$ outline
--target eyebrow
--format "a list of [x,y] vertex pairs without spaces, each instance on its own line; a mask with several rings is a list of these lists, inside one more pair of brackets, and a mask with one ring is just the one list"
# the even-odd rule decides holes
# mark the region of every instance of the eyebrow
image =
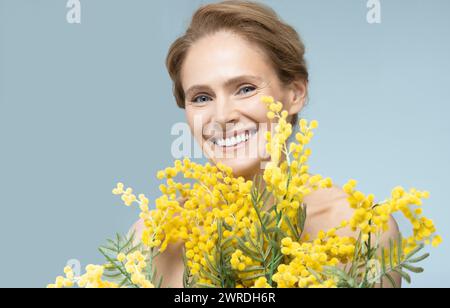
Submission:
[[[257,83],[264,81],[261,77],[249,75],[244,75],[236,77],[235,77],[226,81],[223,86],[228,88],[236,84],[243,83],[245,83],[245,81],[251,80]],[[194,85],[187,90],[185,94],[185,97],[187,97],[194,92],[207,91],[212,91],[211,87],[207,85]]]

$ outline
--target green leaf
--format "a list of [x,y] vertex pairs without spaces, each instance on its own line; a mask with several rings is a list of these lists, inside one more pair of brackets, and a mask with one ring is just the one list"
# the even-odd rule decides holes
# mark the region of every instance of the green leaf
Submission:
[[129,236],[122,236],[119,234],[115,234],[115,240],[110,239],[106,240],[107,244],[98,248],[99,252],[104,256],[107,261],[104,276],[109,281],[117,283],[121,287],[132,287],[137,288],[137,286],[132,283],[130,274],[125,270],[125,265],[117,260],[117,255],[121,253],[127,255],[135,251],[140,250],[142,254],[146,257],[146,261],[149,265],[149,267],[145,269],[144,273],[148,279],[154,283],[154,279],[156,276],[156,267],[153,272],[153,259],[158,253],[154,255],[152,250],[150,251],[142,249],[142,245],[140,244],[135,245],[134,242],[135,231],[132,231]]
[[233,239],[235,238],[233,237],[228,237],[228,238],[222,241],[221,245],[223,248],[229,244],[231,244]]
[[150,280],[153,281],[157,276],[157,269],[155,266],[153,270],[151,273],[151,275]]
[[263,261],[259,256],[257,252],[253,251],[245,245],[245,243],[242,239],[238,238],[237,237],[238,243],[238,245],[239,249],[243,251],[247,256],[252,258],[254,260],[262,263]]
[[381,264],[382,272],[385,273],[387,271],[386,268],[385,255],[385,251],[384,246],[381,250]]
[[423,249],[424,249],[425,245],[423,244],[421,244],[417,247],[406,256],[405,259],[407,260],[411,258],[417,254],[417,253]]
[[349,288],[355,288],[356,286],[355,280],[351,277],[344,271],[336,267],[324,267],[324,269],[323,274],[327,276],[328,277],[338,277],[340,281],[340,283],[344,282],[344,286],[345,285]]
[[161,288],[162,286],[163,280],[163,276],[161,276],[158,282],[155,287],[157,288]]
[[269,226],[273,224],[275,222],[276,218],[277,217],[273,217],[267,213],[264,213],[264,216],[262,220],[262,224],[265,226]]
[[355,249],[351,266],[350,271],[350,276],[353,277],[355,276],[357,268],[359,253],[361,248],[361,244],[362,236],[361,231],[358,236],[358,238],[355,244]]
[[258,271],[264,271],[265,269],[264,267],[258,266],[255,266],[247,268],[244,270],[239,272],[243,273],[246,273]]
[[419,267],[415,267],[407,264],[404,264],[401,266],[411,272],[416,273],[423,273],[424,271],[424,269]]
[[263,207],[264,209],[266,205],[268,200],[270,199],[271,195],[266,189],[265,190],[262,196],[261,195],[262,199],[261,197],[263,203]]
[[105,274],[104,272],[103,276],[107,278],[113,278],[111,279],[117,278],[122,276],[122,275],[121,273],[109,274]]
[[209,257],[205,251],[204,256],[204,258],[206,262],[208,268],[213,274],[218,276],[219,274],[219,270],[210,262]]
[[107,239],[107,242],[112,246],[110,246],[111,248],[109,249],[115,250],[113,249],[117,250],[119,249],[119,248],[116,242],[112,241],[111,239]]
[[393,288],[399,288],[395,281],[389,273],[385,273],[384,276],[385,277],[388,279]]
[[202,268],[201,267],[200,272],[204,275],[209,279],[212,281],[213,281],[220,285],[221,284],[221,280],[217,277],[206,271],[206,270]]
[[407,263],[418,263],[423,261],[429,257],[431,255],[428,253],[423,255],[420,257],[406,260],[409,262]]
[[403,234],[399,233],[398,243],[397,244],[398,264],[400,264],[402,263],[403,249],[403,242],[402,235]]
[[119,288],[121,288],[128,284],[128,278],[124,278],[119,284]]
[[260,278],[260,277],[264,277],[266,275],[263,273],[258,273],[260,274],[256,274],[248,277],[242,278],[242,281],[249,281]]
[[290,219],[285,215],[283,215],[283,218],[286,222],[293,235],[294,236],[296,241],[298,241],[300,240],[300,236],[299,232],[293,225]]
[[311,268],[307,267],[307,271],[309,271],[317,280],[318,281],[322,284],[323,284],[323,280],[320,276],[320,274],[315,271]]
[[255,249],[255,250],[259,250],[259,247],[257,245],[253,240],[251,236],[249,231],[247,230],[245,230],[245,237],[246,241],[250,243]]
[[267,233],[274,233],[272,234],[277,235],[283,238],[289,237],[284,231],[279,228],[278,228],[274,227],[276,228],[271,228],[267,230]]
[[218,243],[221,244],[222,242],[222,238],[223,240],[222,235],[223,237],[222,229],[222,225],[223,223],[221,219],[220,218],[217,222],[218,228]]
[[218,287],[208,284],[200,283],[195,285],[199,288],[216,288]]
[[402,276],[403,279],[406,280],[409,285],[411,283],[411,279],[410,275],[403,271],[399,269],[394,269],[393,271],[397,273]]
[[302,204],[299,209],[298,212],[298,218],[297,216],[300,232],[300,237],[303,232],[305,226],[307,215],[307,206],[306,204]]
[[233,229],[231,226],[224,222],[223,223],[223,228],[224,226],[225,230],[232,231]]
[[266,252],[265,253],[263,257],[264,257],[264,262],[265,264],[273,248],[273,246],[271,245],[269,245]]
[[236,251],[236,248],[233,246],[231,246],[227,248],[222,250],[222,254],[225,256],[229,256],[230,255]]
[[259,243],[261,250],[264,246],[264,241],[263,232],[260,225],[259,225],[255,223],[257,231],[257,236],[259,240]]
[[394,262],[394,243],[392,239],[392,237],[389,241],[389,254],[390,266],[392,270],[395,267]]

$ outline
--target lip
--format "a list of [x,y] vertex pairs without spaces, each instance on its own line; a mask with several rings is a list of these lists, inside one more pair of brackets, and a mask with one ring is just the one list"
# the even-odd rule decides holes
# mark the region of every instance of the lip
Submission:
[[248,129],[237,131],[232,133],[228,133],[225,138],[226,139],[227,138],[236,137],[247,132],[251,133],[250,134],[250,138],[245,142],[242,142],[236,145],[231,147],[227,147],[219,146],[219,145],[215,143],[218,138],[214,137],[209,140],[210,143],[214,148],[222,150],[223,152],[234,151],[247,146],[250,142],[251,141],[258,136],[259,132],[260,131],[256,128],[250,128],[252,129]]
[[258,128],[254,127],[251,128],[243,129],[232,132],[229,132],[222,135],[213,136],[210,138],[209,138],[212,142],[216,142],[217,140],[222,138],[225,139],[236,137],[247,132],[252,133],[256,133],[258,130]]

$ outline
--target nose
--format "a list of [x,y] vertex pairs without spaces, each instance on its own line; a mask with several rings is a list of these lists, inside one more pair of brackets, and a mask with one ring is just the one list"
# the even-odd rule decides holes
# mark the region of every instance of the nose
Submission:
[[226,125],[232,124],[236,124],[239,119],[239,113],[235,105],[231,100],[223,99],[216,99],[215,110],[213,118],[213,122],[217,125],[221,126],[224,130],[226,127]]

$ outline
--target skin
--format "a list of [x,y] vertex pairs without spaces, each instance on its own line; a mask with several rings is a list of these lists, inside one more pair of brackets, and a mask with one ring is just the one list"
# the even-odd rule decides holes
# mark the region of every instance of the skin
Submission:
[[[221,162],[231,167],[235,175],[244,177],[251,180],[253,176],[264,172],[260,165],[268,159],[264,154],[265,148],[264,131],[273,127],[266,116],[267,110],[260,100],[262,96],[271,96],[284,103],[284,109],[289,112],[290,117],[300,112],[304,106],[307,93],[307,83],[301,80],[297,80],[288,85],[283,85],[280,81],[264,52],[256,46],[235,34],[222,31],[199,40],[191,47],[183,64],[181,75],[183,87],[186,93],[186,118],[193,135],[210,161],[214,163]],[[304,199],[308,207],[308,217],[305,228],[305,233],[315,235],[321,230],[327,230],[339,225],[341,221],[350,219],[354,211],[348,206],[347,195],[340,187],[334,186],[329,189],[321,189],[313,192]],[[155,260],[159,272],[164,278],[163,287],[182,287],[183,265],[182,255],[183,243],[178,243],[171,246]],[[241,130],[254,130],[258,133],[243,146],[237,149],[229,149],[224,151],[223,147],[217,146],[211,141],[215,138],[232,135]],[[391,217],[389,232],[384,233],[381,241],[382,245],[388,245],[389,238],[397,236],[399,227]],[[136,230],[139,237],[144,227],[142,221],[138,221],[132,229]],[[337,234],[344,236],[357,236],[350,229],[342,229]],[[398,283],[402,282],[399,276],[393,276]],[[252,76],[257,78],[246,78],[234,79],[243,76]]]

